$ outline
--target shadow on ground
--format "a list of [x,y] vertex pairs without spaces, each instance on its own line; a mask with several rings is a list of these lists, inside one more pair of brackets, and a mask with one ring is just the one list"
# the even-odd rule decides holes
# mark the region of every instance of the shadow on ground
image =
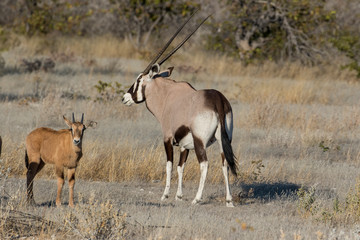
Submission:
[[[37,203],[37,206],[44,207],[56,207],[56,203],[54,199],[53,201],[48,201],[41,203]],[[63,203],[62,205],[63,205],[67,206],[68,204]]]
[[276,199],[282,197],[292,198],[296,196],[296,192],[300,189],[301,186],[297,184],[291,183],[277,182],[279,183],[265,183],[243,184],[233,188],[234,193],[241,199],[257,199],[265,201],[271,201]]

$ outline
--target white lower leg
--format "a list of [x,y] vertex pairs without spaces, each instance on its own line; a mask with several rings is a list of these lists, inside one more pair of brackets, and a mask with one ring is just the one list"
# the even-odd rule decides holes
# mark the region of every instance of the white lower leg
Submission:
[[230,190],[228,176],[228,168],[226,163],[222,168],[225,182],[226,192],[226,203],[227,207],[233,207],[232,198],[231,193],[230,195]]
[[193,204],[195,204],[201,201],[202,194],[206,177],[208,168],[208,161],[205,161],[200,163],[200,171],[201,173],[199,186],[198,191],[195,198],[192,203]]
[[177,167],[178,177],[178,186],[176,195],[175,199],[177,200],[181,200],[183,196],[182,189],[183,173],[185,164],[181,165],[183,166],[179,166]]
[[168,198],[170,189],[171,176],[172,172],[172,164],[174,164],[170,161],[167,161],[166,170],[166,184],[165,189],[163,195],[161,199],[162,201]]

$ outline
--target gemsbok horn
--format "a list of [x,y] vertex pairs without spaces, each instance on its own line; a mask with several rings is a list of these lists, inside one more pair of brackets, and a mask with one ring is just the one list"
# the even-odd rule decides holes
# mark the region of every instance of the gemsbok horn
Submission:
[[208,159],[205,149],[217,140],[219,142],[222,161],[222,169],[225,181],[226,193],[226,206],[233,207],[232,197],[230,193],[228,174],[228,167],[236,177],[237,173],[237,162],[233,152],[231,144],[233,127],[233,115],[231,106],[229,102],[221,92],[211,89],[197,90],[186,82],[177,82],[168,78],[172,74],[173,66],[164,71],[160,72],[160,66],[178,50],[195,32],[207,19],[207,17],[176,47],[165,57],[157,63],[156,62],[165,51],[172,41],[189,20],[189,19],[182,25],[151,62],[147,68],[138,76],[135,82],[123,97],[122,102],[127,105],[137,104],[145,101],[148,109],[156,118],[160,123],[163,135],[163,139],[167,158],[166,171],[167,176],[165,189],[161,199],[164,200],[168,198],[170,189],[170,184],[173,165],[173,146],[180,146],[180,159],[177,167],[178,177],[178,187],[175,199],[180,201],[183,197],[182,188],[182,179],[185,163],[188,156],[189,150],[194,149],[200,165],[201,176],[198,190],[192,204],[198,204],[201,200],[203,190],[208,168]]
[[44,166],[46,163],[55,165],[55,171],[57,178],[57,190],[56,205],[61,206],[61,194],[64,181],[64,167],[68,168],[69,194],[69,206],[74,207],[73,192],[75,181],[75,170],[83,154],[82,151],[82,140],[85,129],[95,127],[97,123],[92,121],[91,121],[86,125],[83,123],[84,117],[83,113],[80,123],[75,121],[74,112],[72,115],[72,121],[68,120],[64,115],[63,118],[69,129],[57,130],[59,131],[44,127],[38,128],[29,133],[26,139],[25,164],[27,169],[27,202],[30,204],[35,205],[33,193],[33,182],[36,175]]

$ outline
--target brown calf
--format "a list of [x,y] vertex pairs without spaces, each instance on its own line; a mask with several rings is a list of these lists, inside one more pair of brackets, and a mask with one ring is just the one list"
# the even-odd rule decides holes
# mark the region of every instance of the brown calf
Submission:
[[33,182],[36,175],[44,166],[46,163],[55,165],[55,170],[57,178],[57,190],[56,205],[61,206],[61,194],[64,181],[64,167],[68,168],[69,194],[69,206],[74,207],[73,196],[73,190],[75,182],[75,170],[82,155],[82,141],[84,130],[91,127],[95,127],[96,123],[91,121],[88,125],[83,125],[83,114],[80,122],[76,122],[73,113],[72,117],[72,121],[69,121],[64,115],[63,117],[69,128],[57,131],[52,129],[43,127],[35,129],[27,136],[26,141],[25,163],[27,169],[27,200],[29,204],[35,205],[33,194]]

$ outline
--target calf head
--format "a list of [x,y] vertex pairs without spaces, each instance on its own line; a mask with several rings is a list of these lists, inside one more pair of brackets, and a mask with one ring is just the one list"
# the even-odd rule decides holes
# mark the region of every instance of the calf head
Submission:
[[84,119],[84,113],[82,113],[81,121],[79,122],[75,121],[74,112],[72,115],[72,121],[68,120],[64,115],[63,117],[65,122],[69,127],[71,131],[72,137],[72,141],[75,146],[81,145],[82,140],[84,132],[87,128],[91,128],[95,127],[97,123],[92,121],[88,122],[90,123],[86,125],[83,123]]

